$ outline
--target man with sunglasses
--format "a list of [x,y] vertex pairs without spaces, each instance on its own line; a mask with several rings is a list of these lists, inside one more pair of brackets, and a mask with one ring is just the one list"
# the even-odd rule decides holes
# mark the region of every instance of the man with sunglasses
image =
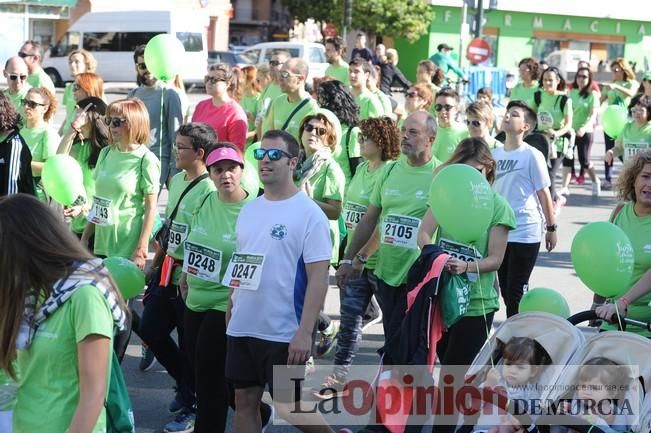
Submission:
[[233,289],[227,311],[227,345],[226,376],[235,388],[235,413],[233,424],[233,431],[250,432],[260,431],[259,403],[267,384],[271,393],[277,414],[302,430],[327,433],[333,432],[318,413],[295,413],[295,402],[300,400],[300,393],[295,394],[292,378],[302,380],[312,345],[312,333],[328,288],[328,273],[332,246],[327,218],[318,205],[294,184],[293,173],[298,163],[299,147],[297,140],[286,131],[270,130],[262,137],[261,147],[253,153],[259,165],[259,176],[264,188],[264,195],[245,204],[241,210],[236,225],[237,246],[223,282]]
[[256,110],[256,116],[255,123],[259,138],[261,135],[260,130],[263,120],[266,116],[272,101],[283,93],[280,86],[281,79],[280,74],[282,68],[285,63],[291,56],[289,52],[284,50],[273,50],[269,64],[271,80],[262,91],[258,99]]
[[135,50],[133,55],[137,77],[137,82],[139,86],[128,93],[129,98],[138,98],[144,103],[149,114],[150,126],[150,141],[149,148],[159,159],[161,163],[161,169],[160,186],[167,183],[178,171],[172,156],[172,147],[175,142],[178,129],[183,122],[183,117],[181,103],[178,93],[164,82],[157,79],[147,68],[144,58],[145,45],[140,45]]
[[24,60],[18,56],[14,56],[9,58],[5,64],[3,74],[7,81],[7,88],[8,89],[1,91],[7,95],[23,120],[24,118],[24,107],[22,102],[31,86],[27,81],[28,73],[28,67]]
[[318,108],[318,104],[305,89],[305,81],[308,74],[308,65],[304,60],[297,58],[291,58],[284,63],[279,74],[280,76],[280,86],[283,93],[274,99],[271,104],[262,125],[262,135],[270,130],[283,130],[289,132],[295,139],[300,140],[299,131],[300,123],[304,117],[310,114],[314,114]]
[[459,142],[470,136],[466,127],[457,121],[459,97],[456,91],[450,88],[446,88],[438,92],[435,99],[434,110],[438,126],[437,136],[433,146],[434,156],[442,162],[446,162],[451,156]]
[[55,86],[52,80],[49,76],[43,69],[41,65],[42,57],[42,47],[39,42],[32,40],[26,41],[18,52],[18,56],[22,58],[27,65],[29,72],[27,79],[27,82],[33,87],[43,87],[48,89],[52,94],[56,94]]

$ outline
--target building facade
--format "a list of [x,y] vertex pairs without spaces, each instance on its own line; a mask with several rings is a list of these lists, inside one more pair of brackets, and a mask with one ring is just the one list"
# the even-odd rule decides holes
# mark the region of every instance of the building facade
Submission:
[[286,8],[283,7],[280,0],[232,0],[233,9],[232,7],[233,14],[230,27],[229,44],[231,49],[239,49],[262,42],[282,40],[288,40],[290,28],[292,27],[293,21]]

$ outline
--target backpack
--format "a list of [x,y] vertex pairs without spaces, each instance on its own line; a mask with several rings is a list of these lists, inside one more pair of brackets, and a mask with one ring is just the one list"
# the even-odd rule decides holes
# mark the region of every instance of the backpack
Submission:
[[127,388],[123,375],[120,364],[116,355],[115,351],[112,351],[111,370],[108,386],[108,393],[105,401],[107,433],[135,433],[135,422],[132,407]]
[[[563,112],[567,103],[568,97],[567,95],[560,95],[560,100],[559,107],[562,113]],[[534,94],[534,101],[537,107],[541,104],[542,94],[540,90],[537,90]],[[558,102],[558,97],[557,100]]]

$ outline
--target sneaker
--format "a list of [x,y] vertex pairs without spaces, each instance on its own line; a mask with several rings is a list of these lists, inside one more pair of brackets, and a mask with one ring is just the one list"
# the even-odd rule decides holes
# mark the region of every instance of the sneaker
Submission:
[[180,393],[176,387],[175,388],[175,394],[174,398],[170,403],[168,407],[169,412],[174,414],[179,412],[186,407],[186,405],[183,400]]
[[152,351],[148,347],[143,344],[141,348],[141,359],[139,363],[139,369],[144,372],[149,371],[153,368],[156,362],[156,359]]
[[348,395],[349,391],[345,387],[345,382],[338,379],[336,375],[333,373],[326,377],[321,385],[316,387],[312,388],[312,394],[316,397],[323,400],[327,400],[338,397],[344,397]]
[[575,183],[578,184],[578,179],[576,175],[572,174],[571,177],[570,181],[571,183]]
[[324,331],[319,333],[319,341],[317,344],[315,351],[315,357],[320,358],[325,356],[329,354],[336,345],[337,336],[339,328],[338,323],[332,321],[329,327]]
[[305,377],[306,377],[312,374],[316,371],[316,367],[313,356],[309,356],[311,357],[306,361],[305,372]]
[[606,180],[601,181],[601,190],[610,190],[612,189],[612,185],[611,181],[610,181],[606,179]]
[[558,194],[561,196],[569,196],[570,194],[569,188],[568,187],[564,187],[560,189]]
[[171,421],[164,426],[163,431],[166,433],[191,433],[194,431],[195,419],[195,414],[189,411],[185,410],[177,415],[174,420]]
[[554,208],[555,216],[557,217],[560,215],[562,207],[566,204],[567,200],[564,196],[560,195],[554,202]]
[[592,183],[592,196],[595,197],[599,197],[601,192],[601,184],[598,178],[597,178],[595,182]]
[[585,177],[582,175],[581,175],[576,178],[576,182],[578,185],[582,185],[585,184]]
[[261,425],[262,423],[261,433],[265,433],[267,428],[273,425],[273,421],[275,412],[273,405],[268,404],[264,402],[261,402]]

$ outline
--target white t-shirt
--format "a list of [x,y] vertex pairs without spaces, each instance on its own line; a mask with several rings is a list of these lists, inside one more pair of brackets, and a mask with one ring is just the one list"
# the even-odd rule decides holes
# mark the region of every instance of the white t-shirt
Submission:
[[496,192],[505,197],[514,211],[516,220],[516,229],[509,231],[508,242],[531,243],[541,242],[542,238],[544,216],[536,192],[550,186],[550,180],[545,159],[541,152],[525,143],[516,149],[508,151],[501,147],[495,148],[492,153],[497,163],[496,178],[493,186]]
[[232,314],[227,330],[227,335],[237,337],[253,337],[269,341],[289,343],[294,336],[300,323],[308,283],[305,264],[331,260],[332,246],[327,218],[321,209],[302,191],[289,198],[281,201],[271,201],[261,196],[244,205],[236,222],[237,252],[265,255],[260,284],[258,290],[234,289],[232,297]]

